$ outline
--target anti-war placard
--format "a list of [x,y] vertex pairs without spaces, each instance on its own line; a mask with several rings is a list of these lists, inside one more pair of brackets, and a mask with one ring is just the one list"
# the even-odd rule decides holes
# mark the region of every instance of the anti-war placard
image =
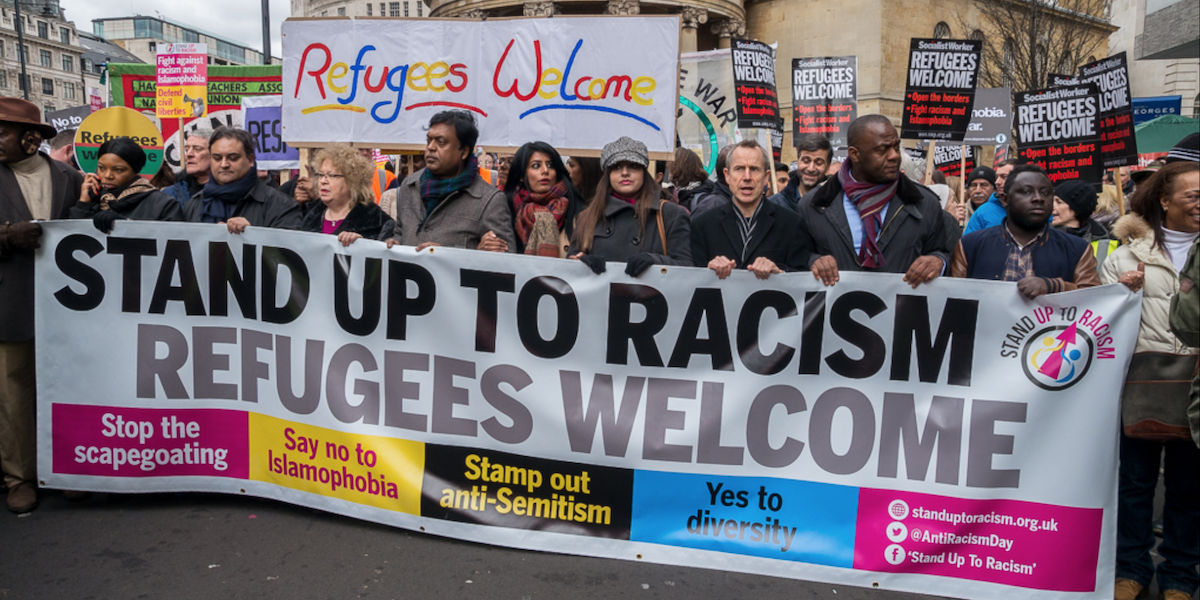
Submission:
[[983,42],[975,40],[953,40],[911,39],[901,137],[908,139],[929,139],[959,142],[963,140],[970,123]]
[[793,141],[807,134],[816,134],[826,136],[833,146],[843,148],[847,146],[847,133],[849,125],[857,116],[857,56],[852,56],[835,57],[797,58],[792,61]]
[[1103,171],[1100,155],[1100,136],[1098,124],[1100,102],[1097,87],[1091,83],[1033,91],[1021,92],[1016,95],[1016,119],[1020,157],[1042,166],[1054,182],[1078,178],[1094,183],[1100,183]]

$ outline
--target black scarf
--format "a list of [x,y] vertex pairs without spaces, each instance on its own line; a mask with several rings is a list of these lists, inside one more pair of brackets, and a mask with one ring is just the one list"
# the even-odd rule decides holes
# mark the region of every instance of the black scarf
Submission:
[[258,180],[257,171],[251,168],[243,178],[229,184],[221,185],[212,176],[204,186],[202,195],[201,216],[201,222],[208,223],[217,223],[224,222],[233,216],[239,202],[247,196]]

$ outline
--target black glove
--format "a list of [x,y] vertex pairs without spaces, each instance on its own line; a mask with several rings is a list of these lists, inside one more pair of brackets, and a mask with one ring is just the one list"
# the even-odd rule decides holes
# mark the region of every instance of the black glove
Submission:
[[601,257],[589,254],[585,254],[579,258],[580,262],[586,265],[597,275],[604,273],[606,270],[606,261]]
[[633,277],[637,277],[644,273],[647,269],[656,263],[655,255],[650,253],[640,253],[635,255],[628,260],[625,273]]
[[93,218],[94,225],[97,229],[106,234],[111,233],[116,220],[125,219],[113,210],[101,210],[96,213]]
[[0,226],[0,250],[31,250],[41,247],[38,239],[42,234],[42,229],[39,224],[27,221]]

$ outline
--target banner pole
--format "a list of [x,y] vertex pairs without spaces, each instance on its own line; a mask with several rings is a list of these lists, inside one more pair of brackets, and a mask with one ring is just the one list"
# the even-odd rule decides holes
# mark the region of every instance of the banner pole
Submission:
[[[966,153],[967,146],[965,143],[960,146],[960,172],[959,177],[960,181],[960,185],[958,197],[958,203],[962,204],[966,202],[966,176],[969,174],[965,171],[966,159],[965,155]],[[963,220],[959,220],[960,227],[963,224]]]
[[929,186],[932,182],[932,172],[934,168],[934,153],[936,144],[936,140],[930,140],[930,141],[926,156],[926,163],[924,181],[924,185]]
[[179,134],[178,150],[181,172],[186,173],[186,168],[184,155],[185,153],[184,146],[185,142],[184,129],[184,121],[183,117],[178,117],[178,136]]
[[1126,211],[1125,210],[1126,199],[1123,191],[1123,187],[1120,180],[1119,167],[1116,167],[1112,169],[1114,184],[1116,188],[1118,199],[1118,216],[1124,216]]

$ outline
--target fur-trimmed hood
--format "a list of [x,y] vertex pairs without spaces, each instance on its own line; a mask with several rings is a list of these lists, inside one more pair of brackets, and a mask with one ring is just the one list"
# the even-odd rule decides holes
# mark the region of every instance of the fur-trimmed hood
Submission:
[[1149,224],[1141,217],[1133,213],[1129,213],[1124,216],[1119,218],[1115,223],[1112,230],[1114,237],[1124,244],[1130,244],[1136,241],[1144,238],[1148,238],[1151,245],[1153,245],[1154,234]]

